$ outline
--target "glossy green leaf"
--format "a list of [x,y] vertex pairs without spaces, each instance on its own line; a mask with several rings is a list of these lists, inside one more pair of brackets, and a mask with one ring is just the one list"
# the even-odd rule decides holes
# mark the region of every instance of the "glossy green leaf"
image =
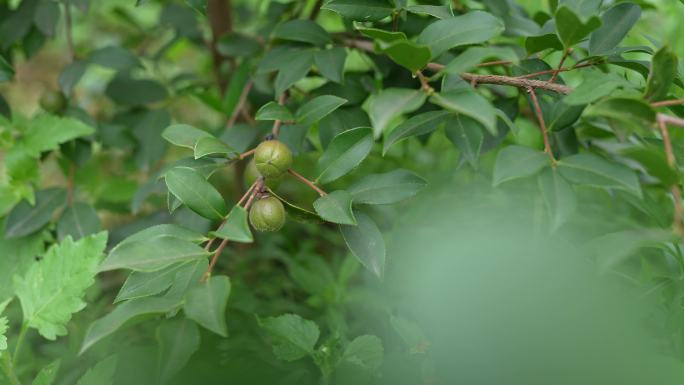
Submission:
[[388,128],[393,120],[400,115],[409,113],[415,111],[424,104],[426,97],[425,93],[420,90],[397,88],[386,88],[377,94],[370,96],[368,104],[368,114],[372,124],[374,137],[379,138]]
[[131,272],[119,291],[114,301],[115,303],[127,300],[152,296],[163,292],[168,289],[172,285],[179,270],[183,265],[175,264],[160,270],[152,272],[139,272],[135,271]]
[[433,132],[452,114],[447,111],[431,111],[416,115],[403,122],[390,132],[384,143],[383,150],[383,155],[396,143],[409,137],[423,135]]
[[680,176],[678,171],[669,166],[665,153],[662,149],[651,145],[645,146],[635,146],[622,150],[621,154],[633,159],[641,164],[650,175],[659,179],[666,188],[679,182]]
[[429,15],[441,19],[445,19],[450,18],[454,16],[450,6],[448,5],[441,6],[435,5],[410,5],[405,8],[408,12],[421,15]]
[[272,340],[274,354],[279,359],[286,361],[294,361],[313,354],[315,345],[318,340],[320,333],[318,326],[312,321],[304,319],[298,315],[294,314],[285,314],[277,317],[259,318],[259,325],[268,332]]
[[313,207],[320,216],[320,217],[329,222],[348,225],[356,225],[356,220],[352,211],[352,196],[349,192],[342,190],[337,190],[319,198],[313,203]]
[[70,235],[75,241],[91,234],[98,233],[101,229],[101,224],[96,211],[93,207],[85,203],[77,202],[65,210],[62,214],[57,224],[57,231],[58,239],[62,240]]
[[225,276],[213,276],[206,282],[201,285],[194,288],[188,292],[183,308],[186,317],[193,320],[205,328],[224,337],[227,337],[227,328],[225,319],[225,315],[228,298],[230,294],[231,286],[229,278]]
[[447,121],[445,127],[445,131],[448,138],[461,152],[462,156],[474,167],[477,163],[484,140],[483,126],[477,121],[464,115],[456,115],[450,117]]
[[342,47],[333,47],[328,49],[317,51],[314,55],[314,62],[319,72],[325,77],[333,82],[342,83],[344,79],[344,67],[347,56],[347,50]]
[[647,103],[641,100],[626,98],[609,98],[601,101],[587,108],[584,115],[587,116],[598,116],[612,119],[631,124],[649,125],[655,121],[656,115],[654,109]]
[[309,126],[317,122],[321,119],[345,104],[348,100],[332,95],[323,95],[314,98],[308,101],[297,110],[295,116],[297,123],[305,126]]
[[23,277],[15,276],[14,283],[16,290],[16,294],[21,303],[24,321],[29,327],[34,328],[45,338],[53,341],[58,336],[67,335],[66,323],[71,319],[72,314],[82,310],[86,304],[83,300],[86,289],[95,282],[96,268],[103,255],[107,240],[107,232],[103,232],[83,238],[75,243],[69,236],[58,244],[53,245],[47,252],[43,259],[31,266]]
[[51,188],[39,191],[35,195],[36,204],[32,206],[27,201],[22,201],[10,211],[5,222],[4,234],[6,238],[15,238],[25,236],[36,232],[48,223],[52,217],[55,211],[62,207],[66,204],[67,196],[66,190],[59,188]]
[[369,128],[361,127],[344,132],[336,136],[323,154],[319,159],[317,164],[318,176],[315,181],[322,183],[329,183],[345,175],[363,161],[369,154],[374,142],[371,129]]
[[665,99],[674,80],[677,75],[678,61],[677,57],[669,46],[663,46],[653,57],[651,67],[651,71],[648,78],[645,94],[646,98],[651,101],[660,101]]
[[279,104],[279,103],[272,101],[262,106],[257,112],[256,111],[255,120],[269,120],[294,121],[294,117],[287,107]]
[[115,46],[107,46],[94,51],[90,55],[88,61],[92,64],[97,64],[112,69],[121,71],[128,70],[141,66],[141,62],[134,54],[123,48]]
[[175,167],[165,173],[165,178],[166,184],[170,192],[187,206],[194,211],[206,218],[211,219],[222,219],[228,212],[223,198],[219,192],[200,174],[192,168],[184,167]]
[[589,54],[593,56],[598,56],[610,53],[625,37],[639,19],[641,15],[641,6],[631,3],[619,3],[606,11],[601,17],[603,25],[591,34],[589,42]]
[[498,153],[495,164],[493,174],[493,184],[495,186],[508,181],[532,176],[538,173],[545,167],[550,166],[550,161],[548,155],[541,151],[535,150],[528,147],[516,145],[511,145],[504,148]]
[[191,357],[199,348],[201,339],[199,329],[195,323],[187,319],[179,319],[177,320],[171,320],[163,323],[156,329],[156,339],[159,345],[159,349],[157,362],[158,368],[157,377],[161,383],[166,383],[185,367]]
[[599,187],[621,189],[641,197],[641,188],[636,174],[628,168],[619,164],[605,160],[595,155],[586,153],[571,156],[563,159],[558,162],[558,168],[562,176],[572,183]]
[[584,82],[563,99],[564,103],[571,105],[586,105],[596,101],[609,95],[618,88],[620,87],[621,83],[616,80],[611,78],[597,71],[595,72],[588,72],[585,76]]
[[194,150],[196,142],[200,139],[206,137],[212,137],[212,135],[207,132],[185,124],[173,124],[165,129],[162,134],[162,137],[174,145],[188,148]]
[[374,274],[379,278],[383,278],[385,264],[386,252],[384,240],[382,234],[373,220],[363,212],[355,211],[355,215],[357,222],[357,226],[344,225],[340,225],[340,230],[347,245],[352,253],[364,267]]
[[461,74],[470,70],[486,60],[502,60],[516,63],[520,60],[513,49],[509,47],[471,47],[462,52],[454,59],[448,63],[442,72],[452,74]]
[[299,52],[296,56],[292,57],[285,67],[280,68],[276,77],[274,85],[275,96],[279,96],[286,90],[295,83],[306,76],[314,62],[314,52],[309,50],[304,50]]
[[322,46],[331,41],[330,35],[318,24],[310,20],[302,19],[295,19],[282,23],[275,28],[272,33],[272,37],[278,39],[294,41],[313,44],[313,45]]
[[448,50],[460,46],[481,43],[486,41],[500,34],[504,29],[503,22],[499,19],[488,13],[480,11],[472,11],[463,15],[436,21],[423,30],[418,37],[417,43],[429,46],[431,50],[433,59],[438,57]]
[[225,222],[214,232],[212,234],[217,237],[238,242],[249,243],[253,242],[253,236],[249,227],[247,217],[248,219],[248,213],[244,208],[236,205],[231,210],[227,217]]
[[214,156],[219,155],[225,157],[237,156],[239,153],[227,144],[219,139],[212,136],[198,138],[194,148],[194,158],[197,159],[207,156]]
[[367,37],[383,42],[388,43],[399,41],[404,41],[408,40],[406,34],[400,31],[388,31],[383,29],[366,27],[357,27],[357,30]]
[[566,222],[575,211],[577,206],[577,197],[572,187],[560,174],[557,170],[549,168],[543,171],[538,178],[538,183],[548,211],[552,228],[553,232]]
[[105,90],[105,94],[117,104],[125,106],[139,106],[162,101],[168,97],[168,93],[165,87],[160,83],[155,80],[147,79],[134,79],[127,76],[129,75],[119,75],[109,82]]
[[121,245],[133,242],[150,240],[157,237],[172,237],[195,243],[199,243],[205,241],[206,237],[198,232],[173,224],[159,224],[144,229],[126,238],[118,244]]
[[357,204],[390,204],[398,202],[414,196],[427,185],[425,180],[412,172],[402,169],[398,169],[390,172],[379,174],[370,174],[350,186],[348,190],[353,198],[353,202]]
[[99,271],[106,271],[120,269],[128,269],[136,271],[151,272],[157,271],[176,263],[199,259],[208,256],[209,252],[196,244],[186,240],[167,235],[155,236],[150,238],[123,242],[116,246],[99,266]]
[[387,0],[330,0],[322,6],[322,9],[326,9],[337,13],[346,18],[361,21],[377,21],[385,18],[391,15],[393,11],[392,5]]
[[555,17],[557,33],[560,39],[563,43],[566,49],[571,47],[586,38],[590,33],[599,28],[602,24],[601,19],[596,16],[589,17],[585,22],[572,10],[565,6],[560,6],[556,12]]
[[99,362],[93,367],[88,370],[78,381],[75,385],[113,385],[118,362],[117,356],[113,355]]
[[493,135],[497,135],[497,113],[495,108],[483,97],[476,91],[471,88],[463,88],[435,94],[430,98],[430,102],[451,111],[468,116],[479,122]]
[[382,45],[381,51],[387,55],[391,59],[398,64],[406,68],[413,73],[424,68],[429,63],[432,56],[430,46],[418,44],[410,41],[399,40],[386,45]]

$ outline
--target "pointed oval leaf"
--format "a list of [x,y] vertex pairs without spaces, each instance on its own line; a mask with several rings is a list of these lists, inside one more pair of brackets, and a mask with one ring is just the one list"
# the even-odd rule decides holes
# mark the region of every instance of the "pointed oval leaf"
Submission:
[[343,105],[347,102],[347,100],[333,95],[323,95],[314,98],[303,105],[298,109],[295,116],[298,124],[309,126],[317,122]]
[[163,131],[162,136],[165,139],[169,142],[177,146],[185,147],[193,150],[197,141],[201,138],[213,136],[207,132],[186,124],[174,124],[169,126]]
[[416,115],[403,122],[391,131],[384,143],[383,150],[383,155],[387,152],[392,145],[404,139],[409,137],[422,135],[430,133],[436,130],[446,119],[451,113],[447,111],[430,111]]
[[368,112],[372,125],[375,138],[379,138],[382,134],[387,129],[394,118],[403,114],[407,114],[416,110],[424,104],[426,98],[426,94],[420,90],[400,88],[387,88],[369,98],[368,108]]
[[577,206],[577,197],[572,187],[560,174],[557,170],[549,168],[543,171],[538,178],[538,183],[546,206],[549,214],[552,230],[553,232],[566,222],[575,211]]
[[472,166],[476,166],[484,140],[483,126],[478,121],[463,115],[457,115],[448,118],[445,128],[447,138],[460,150],[462,155]]
[[337,13],[346,18],[361,21],[377,21],[385,18],[391,15],[393,8],[391,4],[385,0],[331,0],[324,4],[320,9],[326,9]]
[[230,279],[226,276],[214,276],[201,285],[194,288],[188,292],[183,308],[185,315],[207,329],[224,337],[227,337],[227,330],[225,318],[225,312],[231,288]]
[[471,11],[464,15],[450,18],[439,20],[431,24],[421,32],[416,42],[429,46],[431,50],[433,59],[438,57],[448,50],[452,48],[464,45],[475,44],[484,42],[501,33],[504,29],[504,25],[502,21],[489,13],[480,11]]
[[601,16],[602,22],[602,26],[592,33],[589,42],[589,54],[592,56],[598,56],[609,53],[612,50],[623,40],[629,31],[639,19],[641,15],[641,6],[631,3],[619,3],[608,10]]
[[9,239],[25,236],[35,232],[41,228],[50,221],[55,211],[66,204],[67,196],[66,190],[59,188],[51,188],[39,191],[35,195],[36,204],[33,206],[27,202],[23,201],[16,205],[10,212],[5,223],[5,237]]
[[321,75],[334,82],[338,83],[342,83],[344,78],[344,67],[347,56],[347,52],[345,48],[341,47],[332,47],[332,48],[316,52],[314,56],[314,61],[317,68]]
[[173,283],[178,271],[183,265],[176,264],[154,272],[139,272],[135,271],[131,272],[119,291],[114,301],[115,303],[127,300],[152,296],[160,293],[168,289]]
[[634,172],[625,166],[605,160],[593,154],[583,153],[564,158],[558,162],[558,168],[562,176],[572,183],[588,185],[597,187],[614,188],[624,190],[641,197],[641,189],[638,178]]
[[149,272],[157,271],[176,263],[199,259],[208,256],[209,252],[196,244],[186,240],[177,238],[173,236],[156,236],[147,239],[123,242],[116,246],[99,266],[99,271],[106,271],[118,269],[128,269],[136,271]]
[[199,329],[195,323],[187,319],[179,319],[164,322],[156,329],[156,338],[159,345],[158,361],[158,370],[157,377],[161,383],[166,383],[185,367],[193,354],[199,349],[200,341],[200,333]]
[[355,211],[355,215],[357,222],[357,226],[344,225],[340,225],[340,230],[347,245],[353,254],[361,263],[364,267],[380,278],[382,278],[384,273],[385,257],[386,252],[384,240],[382,234],[373,220],[368,216],[362,212]]
[[213,155],[221,155],[225,157],[229,157],[239,155],[237,151],[219,139],[212,136],[207,137],[203,137],[197,140],[194,149],[194,158],[197,159],[202,158],[206,156]]
[[557,33],[560,39],[563,43],[566,49],[571,47],[575,44],[580,42],[592,32],[597,29],[602,25],[601,19],[596,16],[589,17],[585,23],[578,15],[567,6],[560,6],[556,12],[555,17]]
[[96,211],[92,206],[82,202],[76,202],[65,210],[62,214],[57,224],[57,231],[58,239],[61,240],[69,236],[76,240],[97,232],[101,231],[101,224]]
[[550,165],[550,159],[546,153],[528,147],[516,145],[512,145],[503,148],[498,154],[496,160],[493,173],[493,185],[496,186],[504,182],[516,179],[532,176],[536,174],[545,167]]
[[350,171],[363,161],[370,152],[374,143],[371,129],[366,127],[362,127],[343,132],[335,137],[321,157],[319,158],[317,166],[319,173],[316,181],[322,183],[329,183],[341,177]]
[[493,135],[497,135],[498,131],[496,126],[497,116],[497,112],[491,103],[470,87],[468,87],[435,94],[431,97],[430,102],[449,110],[455,112],[471,117],[479,122]]
[[424,179],[410,171],[402,169],[398,169],[390,172],[379,174],[369,174],[357,182],[350,186],[348,190],[351,194],[353,198],[353,202],[357,204],[390,204],[398,202],[414,196],[428,184]]
[[283,23],[279,25],[273,30],[272,37],[278,39],[294,41],[313,44],[313,45],[322,46],[332,41],[327,31],[314,21],[303,19],[295,19]]
[[219,227],[219,229],[212,233],[213,236],[238,242],[249,243],[253,242],[253,236],[247,221],[248,213],[244,208],[239,206],[234,206],[228,215],[225,222]]
[[324,220],[335,223],[349,225],[356,225],[356,220],[352,211],[352,196],[347,191],[341,190],[337,190],[317,199],[313,204],[315,210]]
[[277,120],[286,121],[293,121],[294,117],[287,107],[276,102],[272,101],[260,107],[255,116],[255,120],[269,120],[273,121]]
[[165,177],[166,184],[170,192],[191,209],[202,216],[209,219],[222,219],[227,213],[227,208],[224,200],[220,193],[201,175],[192,168],[184,167],[176,167],[166,172]]

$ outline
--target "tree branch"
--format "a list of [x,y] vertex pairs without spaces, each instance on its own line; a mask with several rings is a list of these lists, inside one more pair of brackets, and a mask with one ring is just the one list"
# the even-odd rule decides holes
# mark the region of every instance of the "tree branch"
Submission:
[[236,121],[238,116],[242,111],[243,109],[250,91],[253,85],[253,80],[249,79],[245,85],[242,91],[237,104],[231,114],[226,126],[228,130],[233,127]]
[[217,46],[219,39],[226,33],[232,31],[232,17],[231,0],[208,0],[207,5],[207,14],[212,33],[211,38],[210,47],[215,74],[221,94],[224,94],[227,84],[227,79],[221,74],[221,67],[223,63],[223,58],[218,51]]
[[[272,135],[276,138],[278,137],[281,125],[282,125],[282,121],[280,120],[275,120],[272,129]],[[278,100],[278,104],[280,105],[284,105],[286,98],[286,93],[284,92],[279,96]]]
[[528,87],[527,90],[531,97],[533,104],[543,137],[544,145],[544,150],[549,156],[553,165],[556,163],[551,147],[547,128],[544,119],[542,111],[536,93],[532,87]]
[[557,69],[554,71],[552,76],[550,80],[548,81],[551,83],[555,83],[555,81],[563,66],[568,56],[572,51],[572,47],[571,49],[570,47],[565,50],[564,49],[563,55],[561,59]]
[[294,170],[289,168],[288,172],[292,175],[294,176],[303,183],[308,186],[314,190],[322,197],[327,195],[327,193],[314,184],[316,183],[309,180],[305,177],[298,173]]
[[669,100],[651,103],[651,106],[655,108],[662,107],[666,107],[680,105],[684,105],[684,99],[678,99],[674,100]]
[[[671,191],[673,202],[673,231],[680,236],[684,235],[684,228],[682,224],[682,216],[683,212],[682,205],[682,193],[679,185],[676,181],[671,187]],[[667,128],[667,121],[664,117],[667,115],[658,114],[657,119],[658,127],[663,140],[663,144],[668,164],[673,169],[677,169],[676,159],[674,153],[668,129]]]

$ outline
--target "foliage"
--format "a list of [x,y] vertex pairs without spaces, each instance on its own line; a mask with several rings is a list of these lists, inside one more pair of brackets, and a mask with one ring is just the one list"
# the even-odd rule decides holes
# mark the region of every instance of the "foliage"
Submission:
[[[424,1],[420,0],[213,0],[161,1],[20,0],[0,3],[0,384],[81,384],[220,383],[231,377],[242,383],[343,384],[436,382],[430,354],[430,333],[412,320],[412,311],[400,308],[383,288],[393,263],[393,230],[416,195],[430,201],[449,180],[468,185],[483,181],[506,197],[523,193],[536,199],[541,232],[549,236],[576,225],[585,200],[608,198],[621,215],[613,222],[590,227],[593,238],[580,241],[640,265],[615,267],[617,272],[656,292],[663,306],[673,355],[684,360],[682,310],[684,262],[680,160],[684,154],[684,63],[680,46],[656,33],[637,33],[653,27],[652,20],[684,8],[656,1],[554,0],[539,2],[507,0]],[[396,366],[411,368],[410,377],[389,372]],[[373,322],[364,323],[358,311],[371,311]]]

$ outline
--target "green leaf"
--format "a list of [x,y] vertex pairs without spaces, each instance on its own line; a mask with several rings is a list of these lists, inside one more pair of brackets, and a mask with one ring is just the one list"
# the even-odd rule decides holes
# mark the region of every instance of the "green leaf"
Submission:
[[190,290],[187,295],[183,308],[186,317],[196,322],[205,328],[224,337],[227,337],[227,328],[225,318],[225,313],[228,299],[230,294],[231,286],[229,278],[225,276],[213,276],[206,282],[201,285]]
[[109,46],[93,51],[88,58],[89,63],[96,64],[112,69],[120,71],[124,71],[132,69],[136,67],[140,67],[141,63],[137,56],[136,56],[127,50],[123,48],[115,46]]
[[470,70],[486,60],[491,60],[493,59],[509,61],[516,64],[519,60],[517,55],[513,49],[509,47],[471,47],[462,52],[454,59],[446,65],[446,66],[441,72],[458,75]]
[[409,41],[404,41],[400,40],[386,45],[382,45],[381,52],[385,53],[391,59],[398,64],[406,68],[413,73],[424,68],[430,61],[432,54],[429,46],[419,44]]
[[620,82],[598,71],[594,71],[585,73],[585,78],[582,84],[571,93],[564,98],[563,102],[569,105],[586,105],[609,95],[622,84]]
[[[44,255],[45,251],[44,239],[45,235],[40,232],[30,235],[9,239],[4,236],[4,234],[0,235],[0,274],[0,282],[12,282],[13,276],[18,275],[23,275],[33,263],[36,257]],[[0,303],[14,296],[14,288],[12,284],[0,285]],[[2,228],[6,219],[0,219],[0,228]]]
[[8,319],[5,317],[0,317],[0,354],[5,350],[8,348],[7,341],[6,333],[9,327],[8,326]]
[[670,87],[677,76],[678,70],[678,58],[669,46],[663,46],[653,57],[651,67],[651,71],[648,78],[645,94],[645,98],[652,102],[664,100],[667,96]]
[[275,95],[279,96],[286,90],[295,83],[306,76],[314,62],[314,52],[310,50],[303,50],[298,52],[298,54],[290,59],[286,66],[280,68],[276,77],[274,85]]
[[314,208],[321,218],[329,222],[348,225],[356,225],[356,220],[352,211],[352,195],[346,191],[342,190],[337,190],[319,198],[313,203]]
[[479,122],[493,135],[497,135],[497,112],[491,103],[470,87],[466,88],[456,89],[441,93],[436,93],[431,97],[430,102],[451,111],[468,116]]
[[369,97],[368,108],[368,113],[372,124],[374,137],[379,138],[388,128],[393,120],[398,116],[412,112],[421,107],[424,103],[426,98],[426,94],[420,90],[397,88],[386,88],[378,93]]
[[667,160],[665,153],[661,148],[650,145],[645,146],[635,146],[627,148],[621,151],[622,154],[640,163],[650,175],[660,180],[665,187],[668,187],[678,183],[680,176],[678,171],[670,166]]
[[347,56],[347,52],[345,48],[341,47],[333,47],[328,49],[317,51],[314,55],[314,62],[318,70],[323,76],[332,81],[338,83],[342,83],[344,79],[344,67]]
[[66,97],[71,96],[73,90],[76,85],[85,73],[88,66],[88,61],[78,60],[67,65],[62,71],[59,75],[58,79],[58,83],[60,88]]
[[295,115],[297,123],[306,126],[310,126],[317,122],[343,105],[348,102],[347,100],[333,95],[322,95],[308,101],[297,110]]
[[385,0],[330,0],[320,8],[335,12],[346,18],[361,21],[378,21],[391,15],[393,11],[393,7]]
[[99,271],[106,271],[118,269],[128,269],[136,271],[149,272],[157,271],[176,263],[199,259],[208,256],[209,252],[205,250],[201,247],[187,240],[168,235],[161,235],[144,239],[122,242],[113,249],[99,267]]
[[555,17],[557,33],[561,41],[564,45],[566,49],[581,41],[593,31],[599,28],[602,24],[601,19],[596,16],[589,17],[587,21],[583,22],[578,15],[569,8],[565,6],[562,6],[557,9]]
[[52,385],[56,378],[60,368],[60,359],[54,361],[48,365],[42,368],[33,381],[31,385]]
[[550,165],[550,159],[546,153],[523,146],[515,145],[511,145],[504,148],[498,153],[494,167],[493,176],[493,185],[496,186],[504,182],[516,179],[532,176],[536,174],[545,167]]
[[222,219],[228,212],[223,198],[219,192],[200,174],[192,168],[184,167],[175,167],[165,173],[165,178],[166,184],[170,192],[191,209],[202,216],[209,219]]
[[287,218],[294,220],[301,223],[310,223],[319,224],[323,223],[322,219],[315,213],[307,209],[301,207],[291,202],[283,197],[276,194],[273,190],[269,189],[269,193],[280,200],[284,205],[287,214]]
[[232,208],[225,221],[212,235],[224,239],[226,239],[238,242],[249,243],[253,242],[253,236],[247,221],[248,213],[244,208],[236,205]]
[[158,271],[150,272],[139,272],[135,271],[131,272],[119,291],[114,301],[115,303],[127,300],[152,296],[161,293],[169,288],[173,283],[180,267],[185,265],[174,264]]
[[360,27],[356,29],[364,35],[373,39],[381,41],[381,42],[390,43],[398,41],[404,41],[408,40],[406,34],[400,31],[389,31],[381,29],[376,28]]
[[271,337],[273,346],[273,352],[278,359],[286,361],[294,361],[313,354],[315,345],[318,340],[320,333],[318,326],[312,321],[304,319],[298,315],[294,314],[285,314],[277,317],[259,318],[258,321],[260,326],[268,332]]
[[331,42],[330,35],[318,24],[310,20],[304,19],[295,19],[283,23],[279,25],[273,30],[272,37],[278,39],[309,43],[314,45],[321,46]]
[[179,372],[184,368],[192,356],[199,348],[201,339],[199,329],[195,323],[186,319],[180,319],[178,320],[173,320],[162,323],[156,330],[156,337],[159,347],[157,366],[158,364],[157,376],[160,383],[167,383]]
[[194,150],[194,158],[199,159],[211,155],[221,155],[225,157],[229,157],[239,155],[237,151],[221,140],[217,138],[212,136],[204,137],[198,139],[195,145]]
[[112,311],[103,317],[93,322],[87,330],[81,346],[80,355],[98,342],[115,332],[130,321],[136,320],[146,315],[163,314],[172,311],[182,304],[182,298],[149,297],[145,298],[135,299],[124,302],[119,305]]
[[331,182],[341,177],[349,172],[364,160],[370,152],[374,143],[371,128],[361,127],[355,129],[349,130],[338,135],[334,138],[324,153],[318,160],[317,167],[319,174],[315,182],[326,183]]
[[184,147],[194,150],[196,144],[199,139],[213,136],[209,133],[186,124],[174,124],[169,126],[163,131],[162,136],[165,139],[169,142],[177,146]]
[[81,310],[87,305],[83,300],[86,289],[95,283],[96,267],[102,258],[107,239],[107,232],[102,232],[75,242],[69,237],[49,249],[43,259],[32,265],[23,277],[15,276],[14,281],[17,296],[20,300],[23,312],[24,322],[30,327],[37,329],[42,336],[53,341],[58,336],[67,335],[66,323],[71,319],[72,314]]
[[448,50],[459,46],[482,43],[503,32],[504,28],[503,22],[499,19],[488,13],[480,11],[472,11],[460,16],[439,20],[431,24],[421,32],[417,39],[417,43],[429,46],[432,53],[432,58],[437,58]]
[[36,204],[32,207],[27,201],[22,201],[11,210],[8,215],[5,224],[4,233],[6,238],[16,238],[25,236],[36,232],[49,222],[55,211],[62,207],[66,204],[67,196],[66,190],[59,188],[51,188],[38,191],[35,195]]
[[194,243],[200,243],[208,239],[203,235],[195,231],[173,224],[159,224],[144,229],[128,237],[120,242],[118,246],[128,243],[140,241],[146,241],[156,237],[172,237],[188,241]]
[[364,267],[381,279],[384,273],[385,258],[386,252],[384,240],[382,234],[373,220],[362,212],[355,211],[355,215],[357,222],[357,226],[344,225],[340,225],[340,230],[347,245],[353,254]]
[[76,385],[114,385],[114,378],[117,366],[118,360],[116,356],[110,356],[99,362],[93,367],[88,370],[78,381]]
[[556,169],[548,168],[539,175],[538,180],[539,186],[547,208],[551,222],[552,231],[554,231],[567,221],[575,211],[577,206],[577,197],[572,187],[563,178]]
[[272,101],[262,106],[257,112],[256,111],[255,120],[268,120],[272,121],[276,120],[287,121],[294,121],[294,117],[287,107],[279,104],[279,103]]
[[371,372],[375,372],[380,369],[383,361],[384,351],[382,342],[377,336],[369,335],[364,335],[358,337],[351,341],[344,351],[342,358],[343,360],[363,368]]
[[656,114],[653,108],[647,103],[641,100],[626,98],[609,98],[601,101],[587,108],[584,115],[588,117],[594,116],[598,116],[617,120],[631,125],[638,124],[645,126],[651,125],[655,120]]
[[620,3],[607,10],[601,17],[603,25],[591,34],[589,44],[589,54],[592,56],[600,56],[610,53],[625,37],[640,18],[641,14],[641,6],[631,3]]
[[558,162],[558,168],[562,176],[569,181],[573,183],[608,188],[612,188],[624,190],[634,194],[639,197],[641,196],[641,188],[637,176],[633,171],[626,167],[603,159],[595,155],[586,153],[574,155],[563,159]]
[[410,171],[402,169],[398,169],[390,172],[379,174],[371,174],[367,175],[357,182],[351,185],[348,190],[351,194],[353,198],[353,202],[357,204],[392,204],[409,198],[414,196],[428,184],[424,179]]
[[258,54],[261,50],[261,46],[258,40],[250,36],[238,33],[229,33],[221,36],[221,37],[217,45],[217,49],[220,54],[231,57],[249,57]]
[[67,117],[60,117],[52,115],[42,115],[32,120],[23,137],[23,143],[25,151],[30,155],[37,158],[42,152],[50,150],[56,150],[60,144],[72,140],[76,138],[93,134],[95,130],[78,119]]
[[435,17],[441,19],[446,19],[454,17],[453,13],[450,6],[446,5],[442,6],[430,5],[410,5],[405,8],[408,12],[421,15],[427,15]]
[[92,206],[82,202],[76,202],[65,210],[62,214],[57,224],[57,231],[58,239],[62,240],[70,235],[75,241],[79,239],[98,232],[101,230],[101,224],[96,211]]
[[168,97],[167,89],[160,83],[154,80],[148,79],[133,79],[128,76],[121,73],[110,81],[105,90],[105,94],[117,104],[124,106],[138,106],[162,101]]
[[12,66],[8,63],[4,57],[0,55],[0,82],[3,82],[8,81],[12,79],[15,73],[15,72]]
[[447,111],[431,111],[416,115],[403,122],[391,131],[384,143],[383,150],[383,155],[396,143],[408,137],[423,135],[433,132],[446,120],[451,113]]
[[456,115],[448,118],[445,128],[446,134],[449,140],[460,150],[462,155],[473,167],[476,166],[484,140],[483,126],[478,121],[463,115]]

